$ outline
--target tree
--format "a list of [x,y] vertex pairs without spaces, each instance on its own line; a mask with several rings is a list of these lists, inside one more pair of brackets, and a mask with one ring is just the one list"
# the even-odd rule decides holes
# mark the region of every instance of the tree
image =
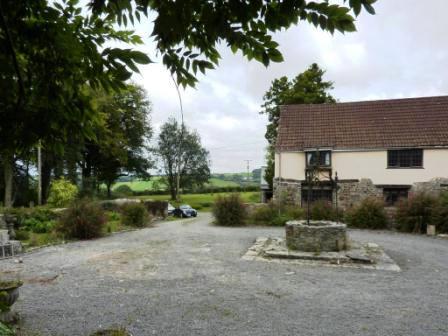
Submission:
[[12,176],[17,158],[41,141],[46,143],[47,149],[62,154],[64,140],[75,131],[92,138],[95,116],[84,90],[86,86],[117,89],[123,86],[123,82],[131,76],[132,72],[137,70],[136,63],[149,63],[149,58],[143,53],[130,49],[107,48],[103,45],[110,39],[133,44],[142,44],[141,39],[130,31],[117,30],[113,28],[114,22],[111,18],[83,15],[77,0],[48,4],[46,0],[22,1],[5,0],[0,3],[0,109],[1,116],[0,135],[2,142],[1,154],[5,185],[5,206],[12,206]]
[[106,184],[108,196],[111,197],[111,185],[121,176],[129,174],[142,178],[150,178],[148,171],[152,166],[152,163],[148,156],[148,143],[152,134],[152,130],[149,123],[149,117],[151,110],[151,104],[147,97],[145,90],[140,86],[133,84],[128,84],[125,88],[111,95],[106,94],[99,97],[97,104],[102,116],[104,117],[104,121],[98,129],[97,141],[88,147],[97,153],[91,167],[96,173],[98,181]]
[[170,119],[162,126],[160,135],[159,135],[157,152],[161,159],[165,176],[166,183],[169,188],[171,197],[174,201],[177,197],[179,192],[177,188],[177,173],[180,172],[180,188],[190,188],[194,186],[201,186],[207,182],[210,178],[209,155],[208,151],[202,147],[200,138],[197,132],[188,130],[184,125],[180,126],[175,119]]
[[126,26],[129,22],[134,23],[134,19],[140,20],[142,14],[147,16],[150,11],[157,15],[153,21],[152,37],[157,44],[156,49],[161,54],[164,65],[177,77],[177,81],[183,85],[194,85],[196,81],[195,76],[198,70],[203,73],[208,69],[214,68],[219,62],[220,56],[216,46],[225,43],[234,52],[241,51],[249,60],[254,59],[267,66],[271,62],[281,62],[283,58],[277,43],[272,38],[272,33],[296,25],[302,20],[329,32],[351,32],[356,31],[353,14],[358,16],[363,8],[371,14],[375,14],[373,4],[377,0],[344,0],[344,5],[332,4],[326,0],[317,1],[301,0],[294,1],[274,0],[238,1],[197,1],[193,0],[175,1],[124,0],[120,1],[104,0],[91,0],[90,6],[94,14],[114,17],[118,23]]
[[273,179],[274,175],[275,147],[278,125],[280,117],[280,106],[287,104],[311,104],[334,103],[337,101],[327,92],[333,88],[333,82],[329,81],[324,81],[323,77],[325,73],[315,62],[306,71],[296,76],[291,82],[286,76],[273,80],[270,89],[264,94],[261,114],[268,114],[268,123],[265,137],[268,141],[267,167],[265,171],[265,178],[272,188]]

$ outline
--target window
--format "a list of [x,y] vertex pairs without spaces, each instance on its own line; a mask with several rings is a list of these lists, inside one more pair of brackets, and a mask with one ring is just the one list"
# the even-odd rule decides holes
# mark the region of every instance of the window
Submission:
[[423,168],[423,149],[406,149],[404,150],[388,150],[388,168]]
[[395,205],[399,200],[405,198],[405,200],[408,196],[408,194],[409,188],[393,187],[389,188],[384,188],[383,191],[384,198],[386,205],[391,206]]
[[[330,167],[331,165],[331,151],[316,151],[312,152],[307,152],[306,155],[306,165],[309,166],[313,166],[318,164],[320,166],[326,167]],[[317,156],[319,156],[319,161],[317,160]]]

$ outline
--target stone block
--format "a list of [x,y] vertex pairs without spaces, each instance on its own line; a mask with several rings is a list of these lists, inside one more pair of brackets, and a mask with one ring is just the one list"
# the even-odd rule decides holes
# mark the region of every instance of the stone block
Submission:
[[344,224],[327,221],[310,221],[309,226],[305,220],[299,221],[290,221],[286,223],[286,244],[289,249],[315,253],[323,252],[340,251],[346,249],[348,244],[348,240],[346,230],[346,225]]

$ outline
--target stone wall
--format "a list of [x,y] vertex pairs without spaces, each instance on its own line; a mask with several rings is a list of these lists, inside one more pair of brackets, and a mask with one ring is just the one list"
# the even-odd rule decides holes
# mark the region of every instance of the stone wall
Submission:
[[323,252],[340,251],[347,248],[347,242],[346,225],[344,224],[327,221],[312,221],[308,224],[304,219],[300,221],[291,221],[287,222],[285,227],[286,233],[286,243],[288,248],[290,249],[308,252]]
[[301,205],[301,181],[285,179],[281,179],[281,181],[278,179],[274,179],[273,185],[274,191],[273,197],[274,201],[280,201],[285,204],[297,205]]
[[435,195],[436,195],[444,191],[448,191],[448,178],[434,178],[429,181],[416,183],[411,187],[410,192],[410,196],[412,193],[423,192],[429,193]]
[[[383,198],[383,188],[373,184],[372,180],[368,179],[362,179],[358,180],[343,180],[338,183],[337,201],[338,207],[345,210],[357,204],[366,198],[370,197]],[[302,181],[286,179],[274,179],[274,200],[278,201],[279,199],[287,204],[302,205],[301,195],[302,187]],[[436,178],[429,181],[416,183],[411,188],[409,194],[410,195],[417,192],[427,192],[433,194],[437,194],[443,191],[448,191],[448,178]],[[336,192],[333,190],[333,202],[336,203]]]
[[[340,181],[338,184],[337,200],[338,206],[343,209],[347,209],[357,204],[367,197],[376,197],[383,198],[383,193],[382,188],[376,187],[370,179],[362,179],[358,181],[354,180],[350,181]],[[336,199],[335,195],[336,193],[334,191],[334,200]]]

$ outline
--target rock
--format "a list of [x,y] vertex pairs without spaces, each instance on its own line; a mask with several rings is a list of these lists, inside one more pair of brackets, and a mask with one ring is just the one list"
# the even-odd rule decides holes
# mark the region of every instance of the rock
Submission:
[[367,263],[371,264],[375,262],[368,256],[364,254],[357,252],[352,251],[352,252],[345,253],[347,254],[345,255],[353,261],[353,262],[366,263]]
[[379,245],[375,243],[367,243],[367,248],[374,249],[378,249],[379,247]]

